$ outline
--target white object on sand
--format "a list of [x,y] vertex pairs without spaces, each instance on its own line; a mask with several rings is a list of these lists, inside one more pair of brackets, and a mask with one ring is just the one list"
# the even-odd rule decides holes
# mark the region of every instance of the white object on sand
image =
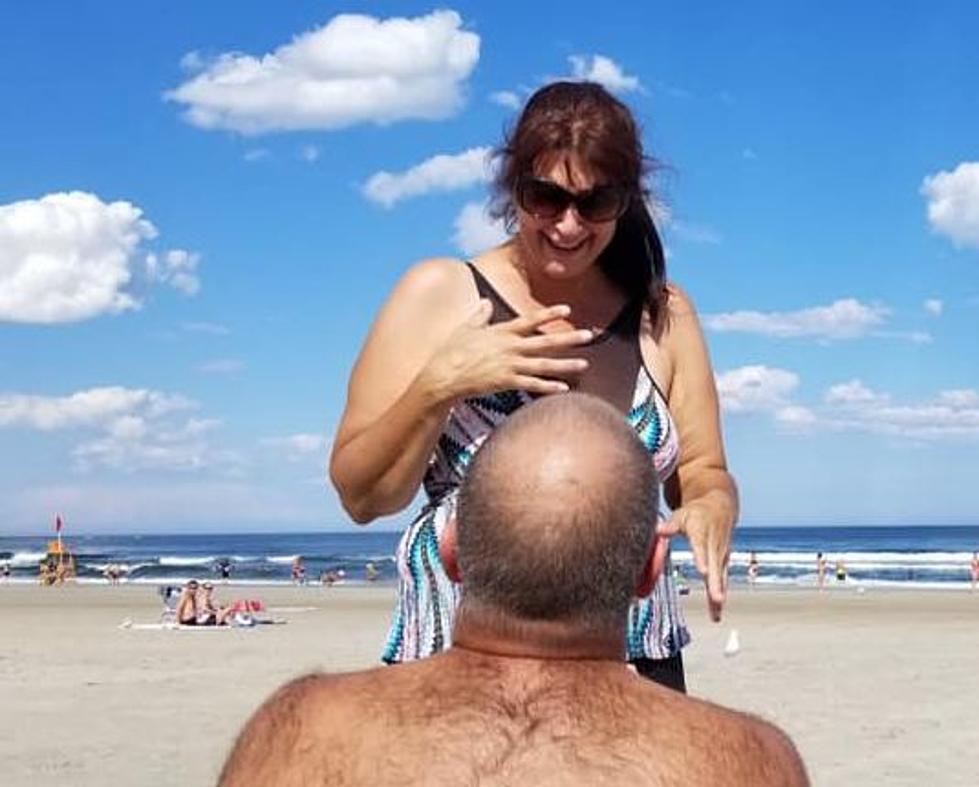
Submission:
[[728,639],[724,649],[724,655],[729,657],[738,653],[740,649],[739,637],[737,629],[732,629],[728,637]]

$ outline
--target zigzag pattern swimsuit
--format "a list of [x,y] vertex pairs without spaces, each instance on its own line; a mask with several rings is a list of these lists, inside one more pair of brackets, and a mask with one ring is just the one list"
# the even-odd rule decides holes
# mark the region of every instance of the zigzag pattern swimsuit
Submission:
[[[526,392],[513,390],[469,398],[452,407],[422,483],[428,500],[401,538],[396,554],[399,581],[396,608],[382,660],[391,664],[427,657],[450,647],[453,620],[460,589],[447,576],[438,553],[438,538],[447,522],[454,516],[457,492],[469,462],[488,435],[514,411],[535,398]],[[626,305],[614,321],[589,344],[574,351],[575,356],[589,359],[589,368],[573,388],[600,396],[621,410],[649,451],[662,484],[675,470],[680,450],[675,427],[663,395],[643,363],[639,347],[639,331],[643,301],[637,298]],[[651,595],[634,601],[629,611],[625,649],[627,658],[665,659],[674,656],[691,640],[679,604],[669,560]],[[513,319],[517,315],[475,267],[469,264],[479,296],[493,301],[492,323]]]

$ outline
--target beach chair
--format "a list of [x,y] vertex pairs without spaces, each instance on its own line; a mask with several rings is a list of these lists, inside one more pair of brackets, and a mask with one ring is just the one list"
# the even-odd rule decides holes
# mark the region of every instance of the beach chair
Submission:
[[181,592],[181,587],[172,585],[164,585],[158,587],[158,593],[160,596],[164,607],[161,612],[160,623],[167,623],[176,624],[176,608]]

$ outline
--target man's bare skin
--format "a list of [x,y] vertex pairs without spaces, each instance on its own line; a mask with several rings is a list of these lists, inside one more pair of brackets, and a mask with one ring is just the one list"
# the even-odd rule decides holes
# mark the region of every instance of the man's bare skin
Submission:
[[651,535],[656,514],[656,477],[643,447],[615,410],[591,397],[571,394],[526,405],[492,435],[473,461],[459,499],[458,520],[439,537],[440,554],[450,579],[463,581],[463,595],[453,632],[453,648],[430,659],[340,676],[311,675],[293,682],[276,693],[246,725],[221,775],[222,787],[325,785],[501,785],[524,787],[555,785],[651,785],[806,786],[804,767],[789,739],[771,724],[689,697],[636,675],[624,660],[625,614],[632,594],[647,594],[662,568],[666,541]]
[[500,657],[455,647],[443,654],[423,661],[343,676],[310,675],[285,687],[254,718],[237,744],[220,782],[227,787],[250,785],[505,785],[535,787],[550,785],[806,785],[804,770],[790,741],[779,730],[761,721],[684,696],[638,676],[620,661],[547,660]]

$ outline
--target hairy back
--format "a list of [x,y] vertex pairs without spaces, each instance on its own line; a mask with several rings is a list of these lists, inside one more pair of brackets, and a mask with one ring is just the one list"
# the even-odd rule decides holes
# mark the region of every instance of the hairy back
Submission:
[[248,785],[522,785],[668,785],[673,784],[806,785],[802,764],[788,739],[768,724],[663,689],[620,668],[597,662],[544,662],[464,656],[450,652],[425,661],[345,676],[311,676],[289,685],[268,702],[246,727],[227,765],[221,783],[229,787]]

